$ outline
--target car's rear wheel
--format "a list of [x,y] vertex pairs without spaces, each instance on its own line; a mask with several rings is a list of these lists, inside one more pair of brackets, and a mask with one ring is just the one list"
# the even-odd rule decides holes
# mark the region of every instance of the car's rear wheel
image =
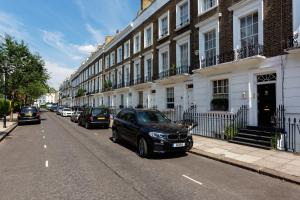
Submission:
[[115,128],[112,132],[112,140],[115,144],[116,143],[119,141],[119,134],[117,130]]
[[143,137],[139,139],[138,144],[138,155],[141,157],[145,157],[149,156],[149,150],[148,145],[145,139]]

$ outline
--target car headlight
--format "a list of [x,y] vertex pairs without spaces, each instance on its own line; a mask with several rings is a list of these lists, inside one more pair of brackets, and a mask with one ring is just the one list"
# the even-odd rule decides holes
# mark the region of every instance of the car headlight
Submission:
[[149,135],[154,138],[163,139],[167,139],[168,135],[167,137],[167,134],[156,132],[149,132]]

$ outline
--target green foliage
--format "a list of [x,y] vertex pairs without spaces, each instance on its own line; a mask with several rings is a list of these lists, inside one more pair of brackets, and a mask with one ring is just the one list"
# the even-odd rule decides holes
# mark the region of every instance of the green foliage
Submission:
[[87,90],[82,89],[84,88],[79,88],[77,92],[76,97],[80,97],[84,95],[86,91]]
[[273,136],[271,136],[271,146],[273,149],[277,149],[277,141],[280,140],[281,135],[279,134],[281,133],[273,133]]
[[11,110],[11,103],[8,99],[5,103],[4,99],[0,99],[0,117],[4,117],[3,116],[5,112],[5,108],[6,110],[7,115]]
[[232,125],[228,126],[225,128],[225,134],[226,138],[231,138],[235,137],[238,133],[238,128]]
[[[3,72],[5,64],[7,64],[5,69],[7,76],[7,96],[11,101],[14,106],[14,102],[25,104],[31,104],[36,99],[45,94],[49,91],[49,87],[46,81],[50,78],[46,68],[44,66],[44,62],[40,56],[36,54],[31,53],[27,45],[23,41],[19,42],[10,36],[6,35],[4,39],[0,45],[0,72]],[[2,87],[3,85],[3,79],[2,81]]]

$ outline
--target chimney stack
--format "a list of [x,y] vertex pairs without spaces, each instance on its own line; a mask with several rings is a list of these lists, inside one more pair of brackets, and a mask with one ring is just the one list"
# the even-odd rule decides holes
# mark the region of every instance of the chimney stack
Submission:
[[151,5],[154,0],[141,0],[141,11],[145,10],[147,8]]
[[105,41],[106,46],[108,43],[110,43],[113,38],[112,36],[106,36]]

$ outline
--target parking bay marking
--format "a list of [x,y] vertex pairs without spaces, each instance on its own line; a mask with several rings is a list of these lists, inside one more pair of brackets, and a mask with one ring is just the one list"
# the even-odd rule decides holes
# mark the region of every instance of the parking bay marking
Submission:
[[183,174],[182,176],[185,178],[190,180],[200,185],[203,185],[203,183],[202,183],[187,176]]
[[47,159],[45,162],[45,167],[48,168],[49,164]]
[[44,145],[45,150],[47,147],[47,145]]

